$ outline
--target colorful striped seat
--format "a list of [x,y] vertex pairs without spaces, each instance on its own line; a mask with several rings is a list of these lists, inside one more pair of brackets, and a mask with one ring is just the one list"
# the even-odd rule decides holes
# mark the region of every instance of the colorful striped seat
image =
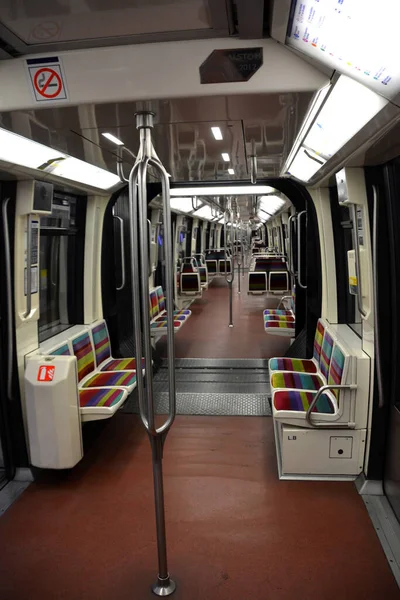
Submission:
[[[345,370],[345,356],[340,347],[335,343],[331,359],[328,377],[328,385],[340,385],[342,381]],[[332,390],[332,392],[338,400],[339,396],[339,390]]]
[[[183,314],[179,315],[175,315],[174,313],[174,320],[177,321],[185,321],[186,319],[186,315]],[[161,315],[157,317],[156,316],[155,322],[164,321],[162,322],[167,322],[167,315],[165,314],[166,315]]]
[[313,390],[317,391],[325,383],[321,377],[315,374],[300,373],[292,372],[277,372],[272,374],[271,379],[271,387],[274,389],[282,389]]
[[49,355],[64,356],[70,356],[71,352],[68,343],[64,343],[64,344],[49,351],[48,352]]
[[[167,321],[165,318],[164,320],[158,321],[151,324],[151,329],[167,329]],[[174,319],[174,329],[178,329],[182,326],[183,322],[184,321],[175,321]]]
[[81,385],[82,388],[107,387],[125,387],[131,390],[135,386],[136,380],[136,373],[131,371],[120,371],[118,372],[106,372],[96,373],[84,381]]
[[317,373],[317,366],[315,362],[311,359],[307,359],[287,358],[272,358],[269,363],[269,371],[292,371],[306,373]]
[[263,315],[265,316],[270,315],[285,315],[290,316],[293,314],[291,310],[277,309],[266,309],[263,311]]
[[273,320],[275,321],[266,321],[264,322],[264,326],[265,330],[269,329],[270,328],[278,328],[295,329],[295,323],[293,322],[283,321],[279,321]]
[[264,322],[271,321],[293,322],[295,322],[295,318],[293,316],[287,315],[264,315]]
[[80,408],[86,408],[113,407],[123,401],[126,396],[126,391],[119,388],[107,388],[99,389],[83,389],[79,390]]
[[309,359],[279,358],[272,358],[269,362],[269,368],[270,372],[279,371],[292,371],[310,373],[317,373],[318,371],[322,344],[325,332],[325,325],[321,318],[319,319],[317,325],[314,340],[313,358]]
[[334,343],[332,338],[328,331],[325,332],[321,348],[319,367],[320,370],[325,379],[328,379],[328,375],[329,369],[332,353]]
[[[275,411],[287,411],[306,412],[315,396],[315,393],[309,391],[291,390],[280,390],[274,393],[273,399]],[[335,414],[335,407],[328,394],[322,394],[312,412],[318,413],[331,414]]]
[[[104,372],[105,371],[136,371],[136,359],[132,358],[123,358],[119,359],[112,359],[105,364],[101,366],[100,371]],[[144,370],[144,359],[142,359],[142,367]]]
[[111,356],[111,345],[106,323],[102,321],[99,323],[94,325],[91,329],[95,354],[97,369],[101,371],[136,371],[136,362],[134,358],[124,358],[116,359]]
[[89,332],[86,331],[75,338],[72,341],[73,352],[77,359],[78,375],[78,380],[79,382],[95,370],[95,358]]
[[174,310],[174,316],[189,316],[191,315],[191,311],[189,310],[181,309],[183,310]]

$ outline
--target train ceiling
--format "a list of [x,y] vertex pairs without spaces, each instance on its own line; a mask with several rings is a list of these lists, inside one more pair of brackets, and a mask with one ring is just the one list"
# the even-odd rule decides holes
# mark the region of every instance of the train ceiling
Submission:
[[[181,99],[152,102],[146,106],[156,113],[153,135],[154,145],[158,154],[174,181],[249,180],[251,155],[257,155],[258,178],[278,176],[306,113],[312,96],[312,92],[291,93]],[[0,127],[6,129],[115,173],[116,167],[117,146],[100,134],[109,132],[124,142],[126,146],[134,152],[138,149],[139,139],[135,124],[134,112],[144,107],[139,103],[129,103],[89,105],[4,113],[0,114]],[[220,128],[222,139],[216,140],[211,129],[214,125]],[[125,170],[129,169],[131,163],[125,163]]]

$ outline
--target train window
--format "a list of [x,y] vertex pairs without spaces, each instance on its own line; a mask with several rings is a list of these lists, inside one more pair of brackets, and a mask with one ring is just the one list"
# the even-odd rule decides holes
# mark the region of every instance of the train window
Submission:
[[356,298],[350,291],[349,278],[348,252],[353,250],[352,223],[349,208],[338,204],[336,188],[331,188],[331,210],[333,226],[335,249],[336,270],[338,297],[338,321],[341,323],[347,323],[357,335],[362,336],[362,323],[361,316],[358,309]]
[[55,194],[53,199],[52,212],[50,216],[42,216],[40,222],[40,305],[39,328],[39,341],[41,342],[82,321],[83,314],[83,243],[79,243],[78,238],[79,234],[83,238],[81,210],[76,209],[80,201],[75,197],[67,195]]

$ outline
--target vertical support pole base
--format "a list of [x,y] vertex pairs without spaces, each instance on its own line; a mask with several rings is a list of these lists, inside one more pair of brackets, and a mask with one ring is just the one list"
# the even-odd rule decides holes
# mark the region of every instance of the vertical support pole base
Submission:
[[229,328],[233,328],[235,326],[233,324],[229,324]]
[[156,584],[155,582],[152,587],[152,592],[159,597],[163,597],[171,595],[175,592],[176,588],[176,584],[169,576],[165,579],[158,577]]

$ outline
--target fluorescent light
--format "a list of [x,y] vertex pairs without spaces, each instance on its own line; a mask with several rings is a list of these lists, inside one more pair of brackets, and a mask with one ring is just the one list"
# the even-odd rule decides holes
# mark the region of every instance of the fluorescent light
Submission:
[[274,195],[267,196],[262,196],[259,201],[259,208],[270,215],[273,215],[281,209],[285,204],[285,200],[284,200],[278,196]]
[[327,160],[343,146],[387,104],[387,100],[356,81],[342,75],[338,80],[326,102],[316,118],[314,123],[302,144]]
[[213,134],[215,139],[218,140],[222,140],[223,138],[223,136],[220,127],[214,126],[216,127],[211,127],[211,130]]
[[223,159],[225,162],[229,162],[230,160],[229,154],[227,153],[221,153],[221,155]]
[[309,157],[312,155],[306,153],[305,149],[301,147],[291,164],[287,172],[294,177],[302,181],[307,182],[312,178],[322,165],[316,161]]
[[233,168],[229,168],[228,170],[228,174],[233,175],[235,174],[235,172]]
[[288,173],[300,180],[306,182],[310,180],[318,170],[387,105],[387,100],[356,81],[342,75],[337,81],[322,107],[316,116],[312,125],[303,139],[299,135],[293,147],[298,149],[296,153],[291,152],[284,168],[284,172]]
[[186,213],[188,213],[192,211],[193,210],[192,199],[191,197],[174,197],[170,199],[170,203],[171,209]]
[[9,163],[38,170],[41,174],[51,174],[96,188],[107,190],[121,182],[117,175],[54,149],[4,129],[0,129],[0,160]]
[[205,219],[211,219],[213,216],[211,207],[208,205],[204,205],[199,209],[194,212],[193,215],[194,216]]
[[241,186],[235,185],[230,186],[226,185],[221,185],[187,188],[171,188],[170,193],[171,196],[184,196],[182,197],[191,196],[209,196],[232,195],[257,195],[268,194],[276,191],[274,187],[263,185],[259,185],[245,185]]
[[124,142],[123,142],[116,137],[110,133],[109,133],[105,132],[107,133],[102,133],[103,136],[113,143],[117,145],[123,146],[124,144]]

